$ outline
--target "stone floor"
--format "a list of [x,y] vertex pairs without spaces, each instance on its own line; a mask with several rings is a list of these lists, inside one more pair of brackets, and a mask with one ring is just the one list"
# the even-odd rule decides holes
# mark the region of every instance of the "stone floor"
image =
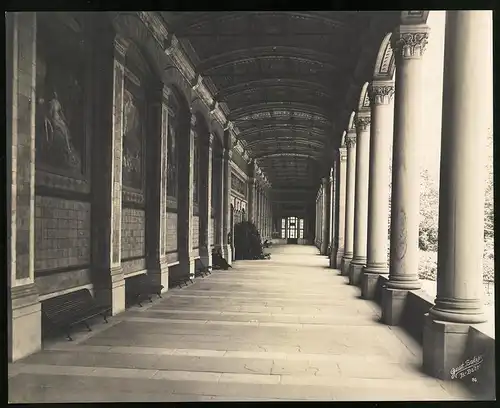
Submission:
[[261,400],[440,400],[472,398],[456,383],[443,383],[420,372],[421,350],[403,331],[379,324],[380,311],[374,303],[359,299],[359,289],[346,284],[346,278],[339,276],[338,271],[326,268],[328,262],[313,246],[289,246],[271,248],[272,260],[236,262],[230,271],[217,271],[185,288],[171,290],[164,298],[140,308],[135,307],[111,319],[109,324],[96,324],[92,332],[81,331],[72,342],[61,340],[45,345],[43,351],[9,366],[9,402],[50,402]]

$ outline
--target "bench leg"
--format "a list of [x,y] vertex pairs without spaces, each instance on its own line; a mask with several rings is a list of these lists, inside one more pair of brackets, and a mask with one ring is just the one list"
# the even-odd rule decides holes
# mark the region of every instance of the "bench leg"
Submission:
[[153,302],[151,296],[148,296],[149,302],[152,303]]
[[67,332],[67,337],[68,341],[73,341],[73,340],[69,332]]
[[108,323],[107,317],[105,313],[101,314],[101,315],[103,318],[106,324],[107,323]]
[[87,328],[89,332],[92,331],[91,327],[89,325],[86,321],[83,322],[84,324]]

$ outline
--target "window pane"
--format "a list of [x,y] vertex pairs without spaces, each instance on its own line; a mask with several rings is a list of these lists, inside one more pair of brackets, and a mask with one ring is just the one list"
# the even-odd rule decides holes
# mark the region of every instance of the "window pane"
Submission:
[[286,222],[285,218],[282,218],[282,228],[285,228]]
[[301,229],[300,232],[299,238],[301,238],[302,240],[303,236],[303,229]]
[[303,227],[304,219],[300,219],[300,227],[302,230]]
[[283,240],[286,236],[286,232],[285,229],[282,229],[281,232],[281,237]]

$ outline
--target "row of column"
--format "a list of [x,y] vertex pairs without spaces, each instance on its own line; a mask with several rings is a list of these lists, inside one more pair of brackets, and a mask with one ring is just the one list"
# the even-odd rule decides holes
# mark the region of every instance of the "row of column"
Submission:
[[[373,80],[369,87],[370,109],[359,108],[335,160],[334,169],[339,176],[337,195],[333,197],[333,216],[337,218],[330,262],[332,267],[341,269],[342,275],[349,276],[349,284],[361,285],[362,297],[373,300],[380,276],[388,277],[382,291],[382,319],[388,326],[400,323],[408,292],[422,287],[418,277],[419,256],[419,141],[424,130],[422,62],[429,36],[429,29],[426,25],[415,26],[401,26],[392,34],[392,47],[395,54],[396,70],[395,81]],[[492,11],[447,11],[446,27],[441,149],[437,292],[435,303],[426,316],[423,341],[424,367],[429,373],[440,378],[449,378],[451,368],[460,363],[470,324],[484,322],[483,303],[482,264],[484,237],[485,147],[488,133],[492,128],[493,109],[492,84]],[[389,213],[389,177],[391,141],[393,145],[391,207],[390,256],[387,260],[387,229]],[[328,222],[322,221],[321,228],[325,229]],[[327,217],[323,206],[322,217]],[[394,111],[394,123],[390,117]]]
[[250,222],[254,223],[261,236],[262,239],[270,239],[272,231],[272,210],[270,192],[270,187],[255,176],[257,176],[256,166],[254,167],[253,176],[248,178],[249,200],[249,205],[248,218]]

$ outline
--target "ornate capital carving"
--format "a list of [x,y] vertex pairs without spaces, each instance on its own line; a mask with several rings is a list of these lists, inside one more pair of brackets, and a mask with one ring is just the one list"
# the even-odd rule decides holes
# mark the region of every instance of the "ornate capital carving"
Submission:
[[195,91],[200,87],[203,81],[203,77],[199,74],[195,77],[195,80],[193,84],[192,85],[192,89]]
[[329,177],[329,182],[332,183],[334,178],[333,175],[333,168],[330,168]]
[[369,90],[369,94],[370,100],[372,105],[386,105],[390,104],[394,96],[395,90],[394,83],[379,83],[375,82],[371,84]]
[[212,114],[213,115],[217,109],[219,105],[219,103],[215,100],[214,99],[213,103],[210,108],[210,114]]
[[114,40],[114,44],[115,54],[116,55],[122,58],[124,58],[126,54],[129,44],[127,40],[122,37],[118,35],[116,35]]
[[348,149],[354,147],[356,144],[356,135],[352,133],[348,133],[347,137],[346,135],[346,140],[345,142]]
[[213,133],[209,133],[208,138],[208,145],[210,148],[214,146],[213,145],[215,139],[215,135]]
[[224,151],[223,155],[224,159],[228,160],[232,160],[233,153],[232,150],[225,148]]
[[190,119],[191,126],[194,127],[196,124],[196,115],[192,113]]
[[173,34],[169,34],[165,40],[164,43],[165,52],[167,55],[171,55],[176,49],[178,44],[178,40],[176,36]]
[[339,157],[341,162],[348,160],[347,159],[347,149],[345,148],[339,148]]
[[356,116],[355,121],[355,125],[357,130],[364,131],[366,131],[370,125],[371,121],[371,117],[369,116],[359,116],[361,117]]
[[407,27],[400,27],[400,29],[394,33],[391,39],[391,44],[394,52],[397,58],[412,59],[417,59],[422,57],[426,49],[429,36],[428,27],[426,26],[420,28],[409,26]]

